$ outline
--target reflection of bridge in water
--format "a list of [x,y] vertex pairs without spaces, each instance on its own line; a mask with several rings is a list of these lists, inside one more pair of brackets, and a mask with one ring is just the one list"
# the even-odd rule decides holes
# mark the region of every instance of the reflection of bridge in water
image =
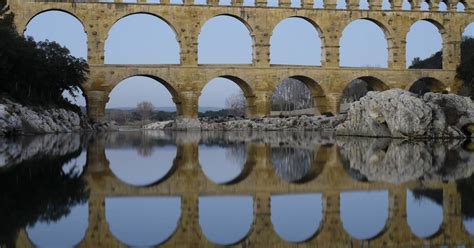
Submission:
[[[89,201],[89,224],[86,234],[78,247],[125,247],[111,232],[106,216],[106,198],[115,197],[146,197],[177,196],[181,197],[181,215],[177,228],[169,239],[162,244],[165,247],[207,247],[216,246],[206,239],[199,221],[199,206],[200,196],[251,196],[253,200],[253,224],[247,235],[235,246],[276,247],[289,247],[297,245],[284,241],[274,230],[271,215],[272,211],[271,198],[276,195],[306,193],[321,193],[323,215],[319,228],[312,237],[297,246],[339,247],[364,246],[384,247],[388,246],[407,247],[429,245],[463,245],[470,246],[474,245],[474,237],[470,236],[463,224],[461,198],[456,182],[420,181],[405,182],[399,185],[380,182],[361,182],[353,179],[342,165],[337,146],[314,145],[314,159],[307,180],[303,183],[290,184],[281,179],[272,165],[272,144],[256,143],[247,145],[247,162],[241,176],[231,184],[219,185],[210,181],[199,166],[199,139],[192,143],[178,142],[176,157],[170,174],[157,183],[146,187],[134,187],[121,182],[111,170],[106,154],[106,139],[97,139],[88,147],[87,166],[84,176],[90,190]],[[344,229],[341,213],[341,193],[358,191],[388,191],[388,218],[383,229],[374,237],[367,240],[357,240]],[[429,238],[420,238],[413,234],[407,221],[407,191],[415,189],[442,191],[443,222],[438,231]],[[25,230],[21,231],[17,240],[18,247],[33,247]]]

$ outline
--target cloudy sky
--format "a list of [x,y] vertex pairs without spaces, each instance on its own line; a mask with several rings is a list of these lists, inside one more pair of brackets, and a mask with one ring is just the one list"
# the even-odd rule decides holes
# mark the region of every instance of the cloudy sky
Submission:
[[[109,32],[105,47],[105,64],[179,64],[179,48],[173,31],[165,22],[154,16],[143,14],[137,14],[125,18],[116,23]],[[209,20],[204,26],[199,37],[199,63],[206,64],[221,63],[232,64],[230,63],[246,64],[252,61],[252,42],[247,28],[241,23],[231,17],[220,16]],[[271,64],[321,65],[321,43],[317,31],[307,22],[301,19],[290,18],[277,25],[271,38]],[[368,66],[387,67],[387,43],[381,29],[370,21],[359,20],[350,24],[343,32],[343,36],[340,42],[341,66]],[[37,16],[28,25],[25,34],[38,41],[47,39],[55,41],[69,48],[74,56],[87,58],[87,37],[80,22],[68,14],[56,11],[50,11]],[[145,100],[151,101],[155,106],[174,106],[169,93],[163,86],[154,80],[142,77],[134,77],[121,82],[112,92],[107,107],[135,107],[138,102]],[[425,21],[419,21],[413,25],[407,37],[407,65],[416,57],[426,58],[441,49],[441,37],[436,27]],[[210,81],[202,93],[199,103],[200,107],[224,107],[226,97],[240,91],[237,85],[225,79],[218,78]],[[474,25],[470,25],[466,30],[465,35],[474,35]],[[362,0],[361,7],[367,8],[367,2]],[[78,98],[77,103],[83,105],[85,100]],[[383,6],[388,8],[388,1],[385,0]],[[269,4],[274,6],[277,2],[272,0]],[[344,4],[339,0],[338,7]],[[316,6],[321,4],[317,1]]]

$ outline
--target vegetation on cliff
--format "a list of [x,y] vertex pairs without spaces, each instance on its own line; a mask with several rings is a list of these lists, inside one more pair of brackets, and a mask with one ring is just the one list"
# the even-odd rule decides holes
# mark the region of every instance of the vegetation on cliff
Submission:
[[[474,37],[464,37],[461,46],[461,63],[457,69],[457,77],[463,81],[464,83],[461,93],[472,96],[474,95]],[[408,68],[413,69],[442,69],[442,51],[440,51],[425,59],[416,58],[412,61],[412,65]]]
[[87,62],[83,59],[73,57],[67,48],[63,47],[57,43],[48,41],[40,42],[36,42],[30,37],[26,38],[17,33],[13,21],[14,17],[12,13],[8,13],[8,8],[4,0],[0,0],[0,94],[10,96],[20,103],[30,105],[50,105],[69,106],[68,101],[61,95],[65,92],[69,92],[72,96],[76,96],[82,84],[86,81],[89,70]]

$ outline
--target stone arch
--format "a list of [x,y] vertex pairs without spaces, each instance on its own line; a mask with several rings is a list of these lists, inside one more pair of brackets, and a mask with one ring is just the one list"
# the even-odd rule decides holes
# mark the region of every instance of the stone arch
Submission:
[[[390,87],[383,82],[383,81],[376,77],[372,76],[362,76],[348,82],[345,86],[342,92],[341,100],[345,99],[350,101],[349,102],[357,100],[365,95],[368,91],[384,91],[389,89]],[[349,87],[355,83],[359,83],[363,84],[356,87],[367,87],[364,89],[354,89],[354,92],[351,93],[351,89]],[[338,109],[346,108],[342,100],[338,105]]]
[[[235,15],[226,13],[222,13],[214,16],[204,21],[203,23],[199,28],[199,32],[197,37],[198,47],[197,46],[198,52],[198,64],[203,64],[202,57],[202,50],[204,49],[201,42],[203,31],[208,23],[217,18],[229,18],[237,21],[241,24],[238,26],[243,26],[248,32],[248,36],[244,39],[249,39],[250,43],[250,50],[249,55],[250,61],[245,63],[239,62],[236,64],[252,64],[253,62],[255,51],[255,36],[252,28],[249,23],[240,17]],[[211,65],[216,63],[221,64],[229,62],[222,62],[214,62],[210,63]],[[203,62],[208,65],[209,63]]]
[[69,15],[73,17],[78,21],[80,22],[86,34],[88,33],[86,27],[86,25],[84,25],[84,22],[79,16],[72,12],[64,9],[56,8],[52,8],[50,9],[42,10],[36,13],[30,17],[26,19],[26,22],[25,22],[23,27],[18,27],[23,29],[19,30],[23,33],[25,32],[30,22],[38,16],[44,14],[48,12],[55,11],[62,12]]
[[[169,80],[154,75],[148,74],[131,74],[133,75],[128,75],[120,77],[112,81],[112,83],[106,88],[107,96],[110,96],[110,93],[119,85],[124,81],[131,78],[136,77],[144,77],[149,78],[164,86],[168,91],[171,94],[173,102],[176,104],[177,116],[181,115],[183,111],[183,109],[181,105],[181,97],[177,89],[171,84]],[[108,98],[107,101],[109,100]]]
[[[310,90],[312,99],[313,99],[313,104],[312,104],[315,109],[315,114],[319,114],[326,113],[330,112],[330,107],[325,91],[321,85],[310,77],[302,75],[293,75],[295,76],[286,77],[289,79],[293,79],[297,80],[302,83]],[[277,88],[285,78],[281,78],[277,84],[273,87],[272,91],[272,95],[274,95]]]
[[443,93],[441,92],[448,91],[449,93],[449,88],[443,83],[439,80],[435,78],[431,77],[424,77],[417,80],[408,86],[407,89],[408,90],[414,93],[421,94],[428,92]]
[[[321,44],[319,54],[320,58],[319,63],[312,64],[312,63],[307,65],[321,65],[323,56],[324,53],[325,55],[325,48],[324,35],[323,31],[316,22],[306,17],[302,16],[290,16],[286,18],[281,20],[273,27],[269,42],[270,46],[270,63],[272,64],[276,64],[272,62],[272,55],[273,55],[275,51],[272,52],[274,45],[272,45],[272,40],[275,36],[275,31],[280,25],[289,20],[303,20],[304,24],[308,24],[316,31],[317,37],[318,37]],[[300,64],[298,63],[275,63],[278,64]]]
[[252,116],[255,111],[254,96],[254,92],[252,87],[246,81],[239,77],[231,75],[226,75],[224,74],[210,79],[200,86],[200,89],[198,89],[198,92],[202,92],[207,85],[213,80],[217,78],[227,79],[228,80],[236,84],[241,90],[246,100],[246,110],[245,112],[246,116]]
[[[23,28],[22,33],[25,37],[30,30],[35,30],[31,28],[33,22],[41,17],[57,17],[62,19],[66,18],[74,21],[71,26],[67,26],[65,23],[57,26],[63,31],[72,32],[69,34],[64,34],[56,32],[49,30],[46,31],[46,37],[41,37],[61,44],[61,46],[67,46],[72,55],[77,57],[81,57],[86,60],[88,60],[88,43],[87,26],[84,25],[84,23],[78,16],[71,12],[66,10],[53,8],[41,11],[37,13],[32,17],[27,20],[27,22]],[[80,45],[79,43],[72,42],[72,40],[76,41],[80,41]],[[45,22],[38,20],[38,22],[43,23],[43,27]],[[65,16],[59,16],[58,13]],[[80,53],[80,55],[74,53],[76,52]],[[83,31],[80,33],[79,29]]]
[[[120,23],[128,18],[136,16],[140,16],[151,17],[156,19],[154,24],[159,25],[163,23],[169,28],[173,35],[172,41],[177,45],[177,52],[172,55],[177,57],[177,61],[174,63],[174,59],[168,58],[170,61],[173,60],[173,62],[167,62],[163,64],[180,64],[182,60],[181,55],[181,51],[183,51],[182,42],[178,34],[176,27],[169,21],[163,17],[159,15],[153,13],[147,12],[135,12],[133,13],[129,13],[118,18],[113,21],[110,25],[107,31],[104,35],[104,61],[107,60],[107,52],[110,41],[110,35],[113,29]],[[164,41],[171,42],[171,37],[170,37],[165,37]],[[135,64],[146,64],[148,63],[143,63],[132,63]],[[159,64],[154,62],[153,62],[147,64]],[[115,64],[124,64],[122,63],[112,63]],[[168,33],[169,36],[171,35]]]
[[345,26],[341,33],[341,36],[339,42],[340,48],[341,50],[339,54],[340,62],[341,60],[340,65],[343,64],[343,52],[341,48],[343,47],[342,44],[344,41],[344,31],[347,31],[350,26],[356,22],[361,21],[366,21],[370,22],[374,24],[381,30],[384,35],[385,42],[386,42],[387,53],[387,58],[386,65],[380,67],[387,68],[391,61],[395,55],[394,53],[395,53],[394,49],[390,49],[393,47],[393,39],[390,28],[389,30],[388,25],[387,25],[380,21],[372,18],[359,18],[361,19],[357,19],[353,20]]
[[[430,18],[423,18],[421,19],[416,19],[412,21],[409,25],[409,27],[405,36],[406,46],[406,61],[407,61],[406,65],[408,69],[412,65],[408,64],[411,62],[409,56],[410,55],[408,50],[409,50],[410,45],[414,42],[408,42],[409,35],[412,30],[413,26],[418,23],[424,21],[429,23],[433,25],[437,29],[439,34],[440,34],[441,40],[441,46],[440,50],[443,51],[444,47],[444,43],[446,39],[445,37],[446,35],[446,31],[444,26],[440,21]],[[435,51],[431,54],[427,56],[429,56],[434,54],[439,51]],[[441,68],[439,69],[443,69],[443,63],[441,63]]]

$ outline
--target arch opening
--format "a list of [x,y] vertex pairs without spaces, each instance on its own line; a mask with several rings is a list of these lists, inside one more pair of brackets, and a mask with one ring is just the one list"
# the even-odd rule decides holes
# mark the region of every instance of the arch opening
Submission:
[[310,239],[316,235],[320,227],[323,216],[322,201],[322,194],[294,194],[292,195],[271,195],[271,220],[275,231],[285,241],[293,243],[300,243]]
[[71,13],[63,10],[50,9],[39,13],[30,19],[25,27],[24,35],[32,37],[36,42],[48,40],[56,42],[69,50],[72,56],[79,58],[88,59],[87,53],[88,47],[88,41],[86,31],[80,19]]
[[388,31],[388,29],[381,24],[369,19],[359,19],[352,22],[344,29],[340,42],[340,65],[347,67],[367,67],[388,68],[388,50],[390,38]]
[[443,1],[442,0],[439,4],[438,9],[440,11],[447,11],[447,6],[445,2]]
[[106,219],[112,235],[125,245],[136,247],[147,247],[159,245],[171,238],[177,228],[179,219],[181,215],[181,197],[117,197],[115,198],[106,198],[105,205]]
[[231,116],[235,118],[243,118],[251,115],[253,105],[251,101],[253,96],[253,93],[250,85],[243,80],[234,76],[222,76],[213,79],[206,84],[202,90],[199,100],[199,112],[200,117],[214,118],[215,117]]
[[220,15],[207,20],[205,24],[202,27],[198,39],[198,64],[252,64],[253,60],[253,42],[249,25],[239,18],[228,15]]
[[110,121],[114,121],[121,125],[128,125],[141,126],[152,122],[173,120],[181,111],[180,106],[179,97],[175,89],[166,81],[158,77],[147,75],[136,75],[124,79],[118,83],[112,86],[109,96],[109,100],[106,106],[106,119]]
[[272,103],[271,105],[272,115],[281,115],[285,116],[298,115],[302,115],[329,114],[328,102],[323,89],[316,81],[304,76],[293,76],[286,79],[282,80],[274,90],[272,97]]
[[419,95],[423,95],[429,92],[433,92],[438,93],[448,92],[447,88],[443,83],[436,79],[428,77],[426,77],[420,79],[416,81],[410,86],[409,91],[411,92]]
[[199,146],[199,163],[206,177],[217,184],[231,184],[236,183],[245,178],[249,174],[247,162],[247,146],[243,143],[235,143],[231,144],[210,145],[204,144]]
[[320,28],[314,23],[304,18],[298,17],[290,17],[278,23],[273,30],[270,40],[270,64],[289,65],[304,65],[321,66],[321,57],[323,44],[321,36],[322,32]]
[[439,231],[443,221],[443,194],[442,190],[435,190],[422,189],[418,190],[407,190],[407,222],[413,234],[420,238],[427,239],[435,236]]
[[166,21],[160,17],[149,13],[135,13],[123,17],[113,24],[108,33],[108,36],[105,42],[105,64],[180,64],[180,42],[177,38],[177,34],[174,28]]
[[250,231],[253,221],[253,198],[250,196],[207,196],[205,197],[199,197],[199,223],[206,238],[212,243],[220,245],[231,245],[239,243],[246,238]]
[[365,192],[342,192],[340,196],[341,200],[340,210],[342,223],[345,230],[353,237],[360,240],[368,240],[373,239],[382,234],[385,228],[388,217],[388,191],[367,191]]
[[315,154],[314,150],[302,148],[298,148],[281,145],[282,146],[276,146],[271,148],[271,154],[272,164],[278,177],[289,183],[303,183],[315,178],[322,170],[321,166],[318,166],[317,160],[315,158]]
[[346,112],[348,109],[348,104],[352,102],[357,101],[364,96],[370,91],[384,91],[390,89],[384,82],[377,78],[369,76],[363,76],[351,81],[344,89],[342,95],[342,100],[340,108],[340,112]]
[[442,69],[442,52],[443,44],[441,25],[432,20],[420,20],[412,24],[406,38],[406,54],[407,68],[412,69]]
[[456,6],[456,11],[459,12],[465,12],[465,8],[466,8],[465,2],[461,1],[459,1]]
[[[68,214],[57,220],[53,221],[39,221],[30,226],[28,226],[26,230],[28,237],[34,245],[41,247],[73,247],[79,244],[83,239],[86,233],[88,226],[88,202],[85,202],[71,207]],[[61,233],[61,236],[56,234]]]

